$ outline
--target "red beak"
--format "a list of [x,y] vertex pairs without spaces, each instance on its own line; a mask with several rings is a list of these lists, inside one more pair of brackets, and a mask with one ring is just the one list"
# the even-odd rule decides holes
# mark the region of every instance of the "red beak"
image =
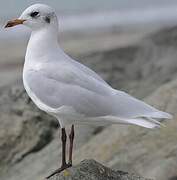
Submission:
[[13,27],[14,26],[18,25],[23,24],[24,20],[25,21],[27,20],[18,19],[14,19],[16,20],[12,20],[8,21],[6,25],[5,24],[5,28]]

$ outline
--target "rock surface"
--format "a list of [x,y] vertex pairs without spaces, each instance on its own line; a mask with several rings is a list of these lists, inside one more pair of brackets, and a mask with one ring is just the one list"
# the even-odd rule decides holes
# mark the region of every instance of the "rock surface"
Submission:
[[15,85],[11,88],[6,88],[3,90],[1,90],[0,107],[1,111],[0,116],[0,147],[0,167],[6,168],[4,166],[12,165],[20,161],[28,155],[28,154],[38,152],[50,142],[51,142],[53,138],[54,132],[57,126],[57,122],[56,122],[49,116],[38,110],[31,101],[30,102],[22,86]]
[[114,87],[120,89],[128,90],[132,94],[142,98],[146,96],[151,93],[163,84],[172,80],[177,77],[177,65],[176,61],[177,57],[177,27],[173,27],[162,30],[150,35],[142,40],[138,43],[127,47],[117,48],[107,51],[91,53],[92,54],[84,55],[79,57],[75,57],[75,59],[79,59],[83,64],[85,64],[93,69],[97,72],[108,82]]
[[104,166],[93,160],[84,160],[78,165],[68,169],[62,172],[58,175],[56,175],[50,178],[49,180],[149,180],[151,179],[146,179],[135,175],[126,173],[121,171],[117,171],[111,170],[111,169]]

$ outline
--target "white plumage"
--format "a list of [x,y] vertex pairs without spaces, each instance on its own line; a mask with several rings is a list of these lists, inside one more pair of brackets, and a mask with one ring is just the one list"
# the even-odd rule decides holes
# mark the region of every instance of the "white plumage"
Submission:
[[[62,152],[61,167],[48,176],[47,179],[60,172],[72,166],[72,161],[74,141],[75,132],[74,131],[74,124],[84,123],[101,125],[114,123],[117,124],[129,124],[136,125],[148,128],[152,128],[159,127],[161,119],[169,119],[173,117],[170,114],[160,111],[149,105],[135,98],[124,92],[114,89],[110,86],[98,75],[93,71],[69,57],[60,47],[57,40],[58,34],[58,22],[57,17],[53,9],[47,5],[39,4],[35,4],[26,9],[19,18],[8,22],[5,27],[12,27],[20,24],[24,24],[32,29],[32,33],[28,44],[23,72],[23,78],[24,86],[28,94],[36,105],[42,110],[57,118],[60,122],[61,130]],[[65,128],[66,124],[71,124],[71,130],[69,134],[69,154],[68,161],[66,161],[66,152],[67,134]]]
[[[38,107],[54,116],[59,120],[62,127],[63,127],[68,123],[96,123],[101,125],[104,124],[114,123],[129,124],[133,124],[149,128],[153,128],[160,125],[160,120],[164,118],[171,118],[170,114],[160,111],[149,105],[121,91],[116,90],[109,86],[101,77],[91,70],[83,65],[75,61],[63,52],[59,45],[57,40],[58,28],[57,18],[53,10],[49,6],[39,4],[30,7],[21,15],[20,19],[28,19],[24,24],[32,29],[32,33],[27,50],[23,74],[23,79],[26,91]],[[50,23],[46,24],[43,18],[39,20],[38,24],[30,20],[27,16],[32,9],[36,10],[40,9],[41,18],[46,14],[48,14],[50,18]]]

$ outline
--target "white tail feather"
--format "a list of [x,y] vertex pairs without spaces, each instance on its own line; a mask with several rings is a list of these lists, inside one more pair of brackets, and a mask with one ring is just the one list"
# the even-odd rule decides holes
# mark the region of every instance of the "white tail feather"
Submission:
[[151,128],[149,129],[160,127],[160,124],[155,122],[156,121],[149,120],[151,119],[140,118],[137,118],[133,119],[128,119],[124,120],[126,121],[130,124],[132,124],[147,128]]
[[113,116],[104,116],[106,117],[101,117],[94,119],[95,118],[88,119],[91,121],[97,123],[95,122],[99,123],[101,120],[102,124],[103,122],[108,124],[112,123],[117,124],[126,124],[137,125],[143,127],[153,129],[151,128],[156,128],[162,126],[162,123],[161,123],[157,120],[156,119],[143,117],[127,119],[125,118],[121,118]]
[[162,111],[154,111],[156,112],[151,112],[147,114],[144,114],[143,117],[151,118],[162,119],[171,119],[174,117],[170,114]]

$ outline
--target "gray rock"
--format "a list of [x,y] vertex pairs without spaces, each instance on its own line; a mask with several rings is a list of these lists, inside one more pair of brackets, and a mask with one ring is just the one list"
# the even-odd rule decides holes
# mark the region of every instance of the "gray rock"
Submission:
[[129,174],[125,172],[112,170],[113,169],[108,168],[93,160],[84,160],[78,165],[70,168],[62,172],[61,173],[50,178],[50,180],[149,180],[151,179],[146,179],[139,176],[137,176],[133,174]]
[[150,94],[163,84],[169,82],[177,77],[177,65],[176,61],[177,57],[177,27],[173,27],[160,30],[154,33],[149,35],[140,41],[136,44],[125,47],[119,48],[115,48],[111,50],[107,51],[100,51],[81,56],[75,58],[93,69],[97,72],[108,82],[114,87],[120,89],[126,90],[135,96],[143,98]]
[[0,116],[0,125],[1,123],[0,130],[0,164],[1,170],[7,166],[12,165],[20,161],[28,155],[28,154],[38,152],[44,147],[51,142],[53,138],[54,132],[57,126],[57,121],[56,121],[41,111],[39,111],[29,99],[26,94],[22,86],[17,85],[10,88],[5,88],[1,90],[0,103],[0,107],[1,111]]

